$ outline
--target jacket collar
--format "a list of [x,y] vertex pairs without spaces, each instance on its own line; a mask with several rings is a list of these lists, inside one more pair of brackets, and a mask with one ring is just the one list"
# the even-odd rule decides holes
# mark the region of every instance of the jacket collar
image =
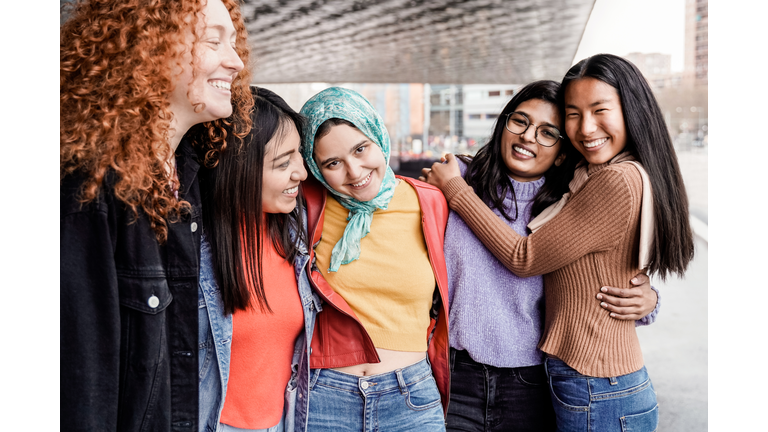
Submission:
[[197,173],[199,170],[200,166],[197,160],[197,156],[191,143],[188,138],[183,138],[176,150],[175,154],[176,158],[176,167],[179,178],[180,185],[180,196],[186,196],[195,180]]

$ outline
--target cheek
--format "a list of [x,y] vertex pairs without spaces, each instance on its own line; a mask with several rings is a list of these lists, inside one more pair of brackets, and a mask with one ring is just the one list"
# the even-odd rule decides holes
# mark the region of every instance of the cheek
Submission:
[[556,158],[557,158],[558,153],[557,151],[548,152],[544,154],[539,153],[539,157],[537,157],[538,167],[542,173],[549,169],[553,165]]
[[341,185],[340,177],[340,173],[338,171],[326,170],[321,170],[321,173],[327,184],[333,189],[338,190]]

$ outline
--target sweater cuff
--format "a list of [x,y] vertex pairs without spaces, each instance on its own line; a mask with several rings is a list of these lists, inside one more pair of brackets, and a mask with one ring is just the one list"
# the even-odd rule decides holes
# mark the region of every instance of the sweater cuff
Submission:
[[660,293],[655,287],[651,286],[651,288],[656,292],[657,296],[657,301],[655,309],[651,313],[644,317],[640,319],[635,321],[635,325],[636,327],[649,325],[655,322],[657,316],[660,309]]
[[452,199],[460,192],[465,189],[468,189],[472,190],[461,176],[457,176],[449,180],[444,186],[442,190],[445,197],[448,203],[450,204]]

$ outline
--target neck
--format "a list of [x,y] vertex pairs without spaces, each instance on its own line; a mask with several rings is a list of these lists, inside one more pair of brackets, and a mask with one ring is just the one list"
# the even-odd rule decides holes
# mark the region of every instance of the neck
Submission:
[[171,148],[171,154],[175,153],[175,152],[179,145],[182,138],[188,131],[192,126],[191,124],[187,124],[183,125],[179,124],[175,118],[171,123],[170,129],[169,144]]

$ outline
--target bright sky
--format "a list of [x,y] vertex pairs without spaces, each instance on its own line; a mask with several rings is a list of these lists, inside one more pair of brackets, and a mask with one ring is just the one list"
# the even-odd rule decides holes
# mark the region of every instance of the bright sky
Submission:
[[671,54],[671,71],[683,71],[685,19],[685,0],[596,0],[594,7],[575,57],[574,64],[584,58],[599,53],[608,53],[621,56],[634,52]]

